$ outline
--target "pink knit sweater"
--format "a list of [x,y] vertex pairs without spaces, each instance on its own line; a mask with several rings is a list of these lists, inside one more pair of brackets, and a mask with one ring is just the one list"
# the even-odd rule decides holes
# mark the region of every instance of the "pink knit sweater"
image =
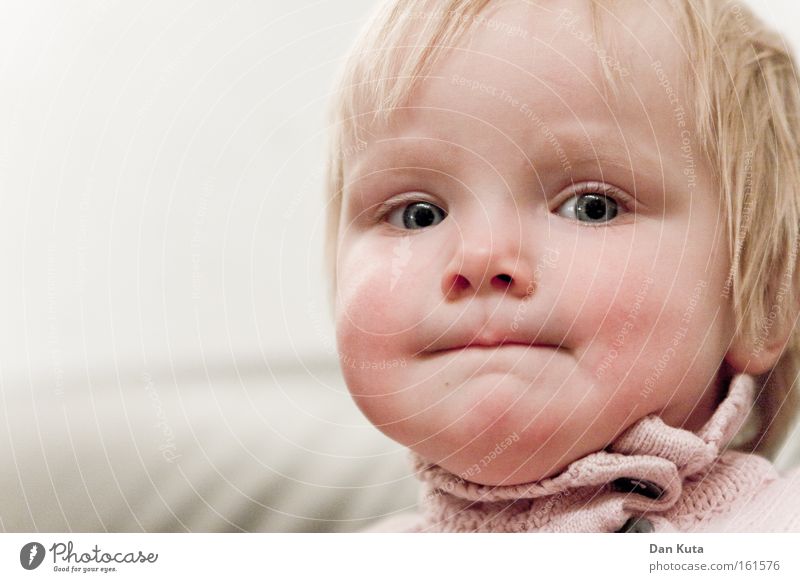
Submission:
[[734,376],[726,396],[703,428],[696,433],[666,425],[658,416],[650,415],[635,423],[608,447],[573,462],[561,474],[535,482],[510,486],[490,486],[469,482],[410,452],[414,469],[422,484],[419,502],[421,513],[400,515],[383,520],[365,531],[446,532],[677,532],[773,532],[800,531],[800,469],[781,477],[770,462],[757,455],[722,449],[731,441],[751,410],[756,386],[752,375]]

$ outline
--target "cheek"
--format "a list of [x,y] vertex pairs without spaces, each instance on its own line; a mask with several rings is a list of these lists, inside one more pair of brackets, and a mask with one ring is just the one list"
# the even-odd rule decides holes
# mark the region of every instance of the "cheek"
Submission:
[[619,269],[608,269],[606,276],[599,276],[586,286],[576,299],[585,302],[583,309],[576,309],[581,318],[576,324],[580,326],[586,351],[582,355],[580,366],[589,379],[614,391],[613,398],[633,402],[640,400],[643,407],[652,407],[654,397],[645,390],[646,383],[651,389],[677,386],[684,381],[699,381],[718,366],[723,350],[725,302],[720,299],[718,273],[706,273],[707,254],[665,257],[655,260],[643,250],[637,257],[633,252],[629,260],[621,259]]
[[673,267],[662,262],[657,270],[652,267],[656,262],[644,241],[607,240],[601,253],[577,255],[571,260],[564,291],[556,302],[568,327],[572,325],[572,343],[579,348],[578,365],[588,381],[612,387],[622,392],[627,389],[624,383],[636,384],[664,347],[669,338],[668,328],[674,317],[668,294],[671,285],[679,286]]
[[394,242],[373,241],[344,245],[338,265],[337,278],[339,284],[336,303],[335,326],[339,361],[347,386],[361,409],[376,424],[392,421],[406,395],[404,386],[414,344],[414,335],[419,333],[419,322],[424,316],[421,307],[426,295],[420,288],[409,284],[414,278],[412,258],[403,262],[403,268],[392,262]]
[[575,345],[591,347],[594,352],[599,348],[618,348],[638,342],[656,325],[663,300],[663,287],[650,268],[652,258],[629,250],[631,243],[618,244],[606,243],[607,250],[599,254],[587,253],[571,257],[565,283],[554,303],[561,312],[561,316],[574,333],[572,340]]
[[648,273],[630,273],[621,278],[619,287],[605,289],[605,293],[597,293],[599,297],[595,305],[605,309],[596,309],[594,316],[601,319],[598,323],[599,336],[606,345],[613,345],[617,347],[633,346],[641,348],[646,337],[657,328],[664,316],[661,312],[665,299],[661,282]]
[[398,334],[402,333],[403,323],[402,311],[394,304],[391,294],[386,292],[386,273],[380,262],[363,262],[358,265],[353,265],[340,270],[341,277],[336,306],[336,331],[340,357],[369,359],[386,349],[394,343]]
[[408,358],[399,347],[402,343],[404,322],[401,311],[395,308],[391,295],[386,292],[385,271],[379,262],[362,261],[339,270],[344,284],[340,284],[336,312],[336,335],[340,368],[348,389],[359,408],[371,422],[385,433],[387,423],[397,422],[402,416],[401,407],[403,400],[402,376],[408,364]]
[[393,268],[390,249],[384,247],[385,243],[376,242],[371,246],[368,241],[358,241],[354,243],[343,244],[344,250],[340,255],[337,267],[337,279],[338,283],[336,313],[337,327],[357,328],[361,333],[379,336],[398,333],[402,328],[400,323],[403,318],[402,296],[392,273]]
[[401,345],[430,314],[431,298],[435,299],[441,277],[435,263],[436,254],[424,252],[425,242],[413,237],[361,236],[345,243],[338,264],[337,279],[339,283],[336,311],[336,326],[344,343],[357,345],[364,349],[375,349],[385,345]]

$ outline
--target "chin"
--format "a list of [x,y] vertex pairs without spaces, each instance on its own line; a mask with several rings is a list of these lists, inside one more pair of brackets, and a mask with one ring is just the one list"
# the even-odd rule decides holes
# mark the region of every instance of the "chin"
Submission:
[[[423,457],[465,480],[483,485],[513,485],[538,481],[557,474],[564,470],[575,459],[566,456],[564,448],[553,442],[545,443],[546,439],[539,439],[529,431],[500,432],[499,436],[487,435],[465,446],[474,435],[461,435],[457,445],[453,442],[447,442],[443,439],[421,440],[410,446],[414,451]],[[568,452],[577,453],[573,450]]]
[[[468,481],[482,485],[493,486],[507,486],[535,482],[556,475],[566,469],[569,463],[557,463],[553,460],[541,457],[531,459],[510,457],[501,461],[497,459],[490,461],[483,457],[476,459],[474,457],[464,458],[455,455],[436,463],[446,470]],[[429,457],[420,453],[425,459]]]

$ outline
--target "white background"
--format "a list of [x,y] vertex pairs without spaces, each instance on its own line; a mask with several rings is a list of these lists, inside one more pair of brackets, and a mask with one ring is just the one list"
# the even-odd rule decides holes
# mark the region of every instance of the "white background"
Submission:
[[[396,534],[337,536],[265,534],[246,536],[212,534],[188,536],[162,535],[111,535],[107,534],[19,536],[11,535],[0,537],[0,574],[5,579],[138,580],[215,579],[248,580],[260,576],[268,579],[374,581],[377,577],[386,581],[445,579],[468,581],[563,578],[568,571],[570,579],[679,580],[796,580],[800,567],[795,553],[800,534],[732,535],[718,534],[658,534],[625,536],[561,533],[507,535],[481,534],[463,535],[450,533],[435,535],[410,535]],[[51,546],[73,541],[73,553],[108,553],[159,554],[155,563],[111,564],[117,571],[105,574],[80,572],[83,566],[98,567],[96,563],[81,564],[67,563],[67,567],[79,566],[77,572],[55,572]],[[30,540],[43,544],[48,554],[40,566],[29,574],[20,567],[19,549]],[[702,553],[674,553],[678,545],[703,549]],[[652,544],[674,550],[671,554],[651,553]],[[60,545],[55,565],[64,567],[64,552]]]
[[[32,381],[49,383],[73,372],[106,373],[111,369],[169,368],[180,370],[248,368],[279,370],[337,365],[322,269],[322,181],[326,105],[335,70],[373,3],[367,0],[328,1],[52,2],[3,2],[0,23],[0,261],[0,378],[11,391]],[[753,4],[797,46],[800,41],[800,8],[789,0],[754,0]]]

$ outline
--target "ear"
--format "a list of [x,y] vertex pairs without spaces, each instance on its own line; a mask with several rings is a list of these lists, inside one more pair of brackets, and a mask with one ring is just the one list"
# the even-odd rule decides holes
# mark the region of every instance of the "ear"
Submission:
[[773,368],[786,348],[796,324],[800,312],[797,305],[792,309],[770,320],[768,319],[766,324],[761,326],[756,336],[735,337],[725,357],[725,361],[737,372],[753,375],[759,375],[767,372]]

